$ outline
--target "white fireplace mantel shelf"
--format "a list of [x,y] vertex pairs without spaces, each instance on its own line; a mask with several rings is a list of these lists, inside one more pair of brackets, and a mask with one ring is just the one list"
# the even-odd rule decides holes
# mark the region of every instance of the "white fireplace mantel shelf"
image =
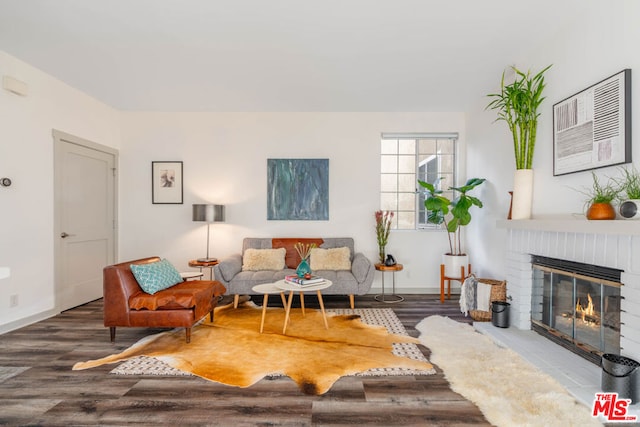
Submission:
[[564,216],[543,217],[524,220],[497,220],[496,226],[500,229],[523,230],[578,233],[617,235],[640,235],[640,220],[588,220],[582,216],[577,216],[568,215]]

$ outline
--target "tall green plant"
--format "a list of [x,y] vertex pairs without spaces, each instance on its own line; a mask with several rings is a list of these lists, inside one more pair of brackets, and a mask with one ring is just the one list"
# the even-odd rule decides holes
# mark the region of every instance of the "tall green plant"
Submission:
[[483,178],[471,178],[463,186],[457,187],[449,187],[449,189],[460,194],[452,200],[450,200],[441,194],[444,192],[438,188],[438,182],[443,178],[439,178],[433,183],[418,181],[421,186],[426,189],[424,206],[427,211],[427,222],[433,224],[444,224],[448,232],[449,243],[450,247],[450,254],[455,255],[463,255],[461,243],[461,227],[468,225],[472,218],[470,212],[471,206],[483,207],[482,202],[477,198],[466,194],[487,180]]
[[513,83],[505,85],[505,72],[503,72],[501,82],[501,92],[486,95],[494,99],[485,108],[498,111],[498,119],[506,122],[512,134],[514,149],[516,169],[531,169],[535,146],[538,119],[539,115],[538,109],[544,99],[542,94],[545,87],[544,74],[552,65],[550,65],[532,77],[529,70],[525,73],[512,66],[512,68],[516,75]]

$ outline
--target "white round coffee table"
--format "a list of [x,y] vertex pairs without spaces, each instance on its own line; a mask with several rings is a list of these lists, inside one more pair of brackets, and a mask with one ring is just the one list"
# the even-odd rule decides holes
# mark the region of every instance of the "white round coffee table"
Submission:
[[325,328],[328,329],[328,323],[324,307],[321,290],[325,289],[333,285],[329,279],[321,283],[307,286],[302,286],[288,283],[284,280],[280,280],[272,284],[281,290],[290,292],[285,308],[286,312],[283,333],[285,335],[290,316],[290,311],[294,293],[298,292],[300,296],[301,306],[303,316],[305,315],[304,300],[304,292],[316,292],[323,317]]
[[254,286],[252,289],[254,292],[264,294],[263,300],[263,304],[261,320],[260,329],[260,333],[264,332],[263,331],[264,324],[268,302],[268,298],[270,294],[280,294],[282,301],[284,307],[287,307],[285,295],[283,290],[277,287],[272,283],[267,283]]

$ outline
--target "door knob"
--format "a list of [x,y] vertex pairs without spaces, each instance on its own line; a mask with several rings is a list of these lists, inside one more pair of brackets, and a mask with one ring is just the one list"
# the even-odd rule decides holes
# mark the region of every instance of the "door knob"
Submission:
[[62,238],[71,237],[69,236],[74,236],[73,234],[69,234],[65,232],[62,232],[60,236]]

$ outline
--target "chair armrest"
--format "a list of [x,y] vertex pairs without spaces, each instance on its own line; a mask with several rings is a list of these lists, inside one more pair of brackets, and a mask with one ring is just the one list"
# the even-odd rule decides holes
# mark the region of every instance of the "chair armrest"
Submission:
[[228,284],[231,279],[237,274],[242,271],[242,258],[241,254],[234,254],[220,260],[218,264],[214,267],[214,271],[216,279],[226,284]]
[[351,271],[358,283],[362,283],[366,281],[372,269],[371,261],[367,258],[361,253],[356,253],[353,258]]

